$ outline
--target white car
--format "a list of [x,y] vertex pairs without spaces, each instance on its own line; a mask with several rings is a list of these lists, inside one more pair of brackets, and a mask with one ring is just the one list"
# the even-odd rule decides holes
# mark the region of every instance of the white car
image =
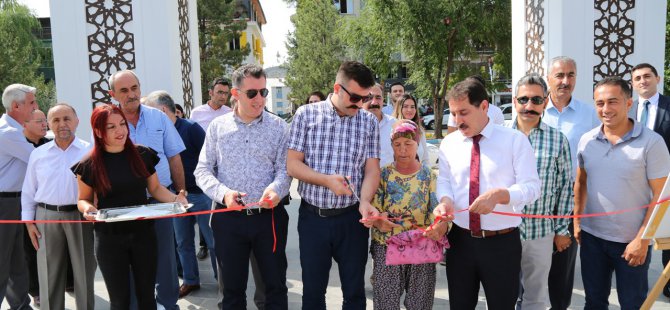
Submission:
[[[422,121],[424,128],[429,129],[434,129],[434,114],[431,114],[423,116]],[[447,126],[448,124],[449,110],[450,109],[446,108],[443,113],[442,126],[443,128]]]
[[500,108],[502,111],[504,118],[504,120],[511,120],[512,118],[512,103],[508,103],[500,106]]

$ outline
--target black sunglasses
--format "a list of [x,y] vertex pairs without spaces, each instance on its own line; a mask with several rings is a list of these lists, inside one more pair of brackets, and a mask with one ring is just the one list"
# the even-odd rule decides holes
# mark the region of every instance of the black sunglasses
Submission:
[[546,97],[537,96],[531,97],[524,96],[522,97],[518,97],[516,98],[517,102],[523,105],[527,104],[529,102],[527,101],[531,101],[533,105],[541,105],[543,104]]
[[342,89],[350,96],[349,101],[354,104],[357,103],[362,100],[364,102],[368,102],[372,100],[373,96],[370,94],[369,94],[366,96],[361,96],[357,94],[353,94],[348,91],[342,84],[339,84]]
[[240,90],[240,92],[245,93],[246,96],[250,99],[252,99],[256,97],[259,92],[261,96],[265,98],[269,94],[269,90],[266,88],[262,88],[264,89],[252,89],[244,91]]

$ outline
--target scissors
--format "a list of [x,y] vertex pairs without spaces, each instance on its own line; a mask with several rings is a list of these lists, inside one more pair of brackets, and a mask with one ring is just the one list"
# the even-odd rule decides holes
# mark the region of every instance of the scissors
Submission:
[[347,186],[351,191],[354,197],[360,202],[360,199],[353,188],[353,187],[348,178],[346,177],[344,177],[345,182]]

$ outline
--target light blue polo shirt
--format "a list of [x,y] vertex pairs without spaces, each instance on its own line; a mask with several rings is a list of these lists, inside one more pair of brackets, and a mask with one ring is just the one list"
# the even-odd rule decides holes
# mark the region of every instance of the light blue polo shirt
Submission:
[[185,150],[185,146],[175,127],[167,116],[161,111],[144,105],[140,105],[140,114],[138,122],[136,126],[129,122],[130,133],[129,134],[131,140],[136,144],[144,145],[153,149],[157,152],[160,159],[155,168],[160,182],[164,186],[168,186],[172,184],[168,158],[175,156]]
[[[670,155],[662,137],[656,133],[634,121],[634,128],[615,144],[611,144],[606,138],[600,126],[586,133],[579,142],[578,155],[579,167],[585,169],[587,177],[587,199],[584,214],[589,214],[615,211],[643,206],[650,203],[653,195],[648,180],[667,177],[670,172]],[[637,234],[643,222],[647,209],[637,209],[632,211],[614,215],[585,218],[581,219],[581,229],[599,238],[614,242],[627,243],[633,240]]]
[[600,126],[601,123],[596,114],[594,107],[590,104],[585,103],[572,97],[570,103],[560,113],[554,105],[550,98],[548,104],[541,121],[548,125],[557,129],[567,137],[570,147],[572,162],[572,175],[571,179],[574,181],[576,174],[576,170],[578,166],[577,161],[577,149],[579,141],[583,134],[596,127]]

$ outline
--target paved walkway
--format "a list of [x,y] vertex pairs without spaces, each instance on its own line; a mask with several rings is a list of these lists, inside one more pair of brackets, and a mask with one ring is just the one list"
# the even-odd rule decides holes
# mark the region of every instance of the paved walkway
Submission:
[[[287,209],[291,219],[287,247],[287,254],[289,263],[287,277],[289,309],[300,309],[301,305],[302,287],[298,246],[297,223],[299,199],[293,199]],[[209,260],[199,261],[199,266],[201,274],[201,289],[180,300],[178,304],[182,310],[187,309],[216,309],[218,291]],[[341,309],[341,302],[342,298],[336,262],[331,272],[329,285],[326,298],[328,309]],[[448,309],[448,295],[445,268],[438,265],[437,283],[435,297],[434,309]],[[95,276],[96,309],[105,310],[109,309],[108,296],[101,274],[98,269]],[[571,309],[582,309],[584,305],[584,293],[580,273],[580,264],[578,258]],[[653,251],[651,267],[649,273],[651,288],[661,272],[660,252]],[[661,295],[652,309],[670,309],[668,299]],[[75,309],[74,294],[66,294],[66,309]],[[372,309],[372,288],[368,280],[366,284],[366,292],[368,299],[368,309]],[[613,288],[610,298],[610,303],[613,309],[619,309],[615,289]],[[485,309],[485,298],[481,290],[477,309]],[[251,278],[248,288],[248,296],[253,296],[253,281]],[[292,187],[292,196],[297,197],[296,188],[297,184],[295,181]],[[367,265],[367,272],[366,279],[368,279],[371,271],[371,260]],[[248,309],[256,309],[250,297]],[[7,309],[8,306],[5,301],[2,305],[2,309]]]

